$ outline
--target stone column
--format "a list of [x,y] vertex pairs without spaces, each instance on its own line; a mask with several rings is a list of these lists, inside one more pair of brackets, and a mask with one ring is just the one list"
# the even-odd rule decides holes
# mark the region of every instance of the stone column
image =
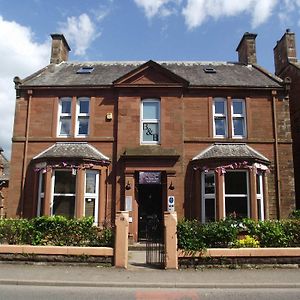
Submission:
[[85,172],[84,170],[79,168],[78,170],[77,168],[76,181],[76,188],[75,207],[75,216],[76,218],[80,218],[84,216],[84,192]]
[[249,173],[250,192],[250,218],[256,220],[258,219],[258,215],[257,198],[257,194],[256,189],[257,191],[256,180],[256,169],[254,168],[252,168]]
[[215,172],[216,186],[215,184],[216,202],[216,216],[217,220],[221,220],[225,218],[226,217],[225,212],[225,208],[224,181],[225,180],[224,176],[225,175],[220,172]]
[[51,215],[51,211],[50,206],[52,201],[51,196],[51,192],[52,186],[51,182],[52,178],[52,170],[50,170],[45,173],[45,180],[44,197],[44,208],[43,215],[45,216],[49,216]]
[[129,220],[129,216],[128,212],[124,211],[120,211],[116,213],[115,226],[115,246],[114,251],[115,267],[123,268],[127,268],[128,264],[128,234]]
[[177,243],[177,213],[175,212],[165,212],[164,215],[164,227],[165,233],[164,231],[165,253],[165,269],[178,269],[178,264]]
[[98,201],[98,223],[101,227],[105,221],[105,210],[106,196],[107,198],[106,192],[106,188],[105,184],[107,179],[106,177],[106,173],[104,168],[101,168],[100,174],[99,187],[99,192],[98,199],[95,200]]

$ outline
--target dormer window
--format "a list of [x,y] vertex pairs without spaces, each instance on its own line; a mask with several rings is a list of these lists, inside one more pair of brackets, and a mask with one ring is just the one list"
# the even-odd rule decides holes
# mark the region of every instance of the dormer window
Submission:
[[80,74],[89,74],[93,72],[94,68],[95,67],[87,66],[86,67],[82,67],[75,73]]

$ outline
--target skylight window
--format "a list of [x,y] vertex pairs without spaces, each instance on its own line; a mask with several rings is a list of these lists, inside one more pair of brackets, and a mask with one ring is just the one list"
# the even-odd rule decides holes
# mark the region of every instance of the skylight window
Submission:
[[212,67],[206,67],[202,69],[205,71],[203,72],[208,73],[216,73],[216,70]]
[[91,72],[95,69],[94,68],[90,66],[85,66],[87,67],[82,67],[75,73],[80,74],[88,74],[93,73]]

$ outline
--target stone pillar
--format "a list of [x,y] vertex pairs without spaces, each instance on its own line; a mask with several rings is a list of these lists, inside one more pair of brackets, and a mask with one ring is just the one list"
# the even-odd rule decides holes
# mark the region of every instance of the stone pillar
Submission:
[[115,226],[115,246],[114,251],[115,267],[123,268],[127,268],[128,264],[128,234],[129,220],[129,216],[128,212],[124,211],[120,211],[116,213]]
[[252,168],[249,173],[250,192],[250,218],[252,218],[254,220],[258,220],[258,214],[257,199],[257,195],[256,176],[256,169],[254,168]]
[[216,218],[217,220],[221,220],[225,218],[226,217],[225,212],[225,207],[224,182],[225,178],[224,177],[224,173],[223,175],[221,171],[219,172],[215,172],[216,186],[215,190],[216,194]]
[[100,175],[99,190],[99,194],[98,199],[95,200],[98,201],[98,223],[101,227],[105,221],[105,209],[106,197],[107,197],[106,192],[106,185],[105,187],[106,179],[106,173],[104,168],[101,168]]
[[75,216],[76,218],[80,218],[84,216],[84,192],[85,172],[84,170],[79,168],[77,171],[76,178],[76,188],[75,207]]
[[52,199],[51,198],[51,192],[52,186],[51,182],[52,178],[52,170],[50,170],[45,173],[45,185],[44,192],[45,190],[44,199],[44,208],[43,215],[45,216],[49,216],[51,215],[51,211],[50,207]]
[[164,215],[164,227],[165,233],[164,231],[165,253],[165,269],[178,269],[178,265],[177,244],[177,213],[175,212],[165,212]]

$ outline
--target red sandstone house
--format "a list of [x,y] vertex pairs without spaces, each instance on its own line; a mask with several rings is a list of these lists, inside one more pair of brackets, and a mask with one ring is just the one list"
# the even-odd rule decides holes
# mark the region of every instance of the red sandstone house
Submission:
[[283,79],[287,78],[291,80],[289,93],[290,97],[290,107],[291,129],[293,141],[293,145],[295,181],[296,199],[296,203],[297,209],[300,209],[300,155],[299,157],[300,149],[300,104],[299,100],[300,92],[300,61],[297,59],[296,48],[295,34],[288,29],[282,37],[277,43],[274,49],[275,74]]
[[59,214],[71,217],[93,216],[97,225],[113,220],[116,210],[130,210],[130,235],[136,240],[144,237],[145,221],[149,215],[156,215],[160,220],[164,210],[175,208],[179,217],[196,218],[204,222],[223,218],[231,214],[258,219],[285,217],[295,206],[292,148],[287,90],[289,85],[256,65],[255,34],[245,33],[238,46],[238,62],[153,62],[68,62],[68,53],[70,49],[63,35],[52,34],[52,51],[50,64],[43,69],[24,79],[14,78],[17,96],[13,138],[10,189],[8,215],[28,217]]

